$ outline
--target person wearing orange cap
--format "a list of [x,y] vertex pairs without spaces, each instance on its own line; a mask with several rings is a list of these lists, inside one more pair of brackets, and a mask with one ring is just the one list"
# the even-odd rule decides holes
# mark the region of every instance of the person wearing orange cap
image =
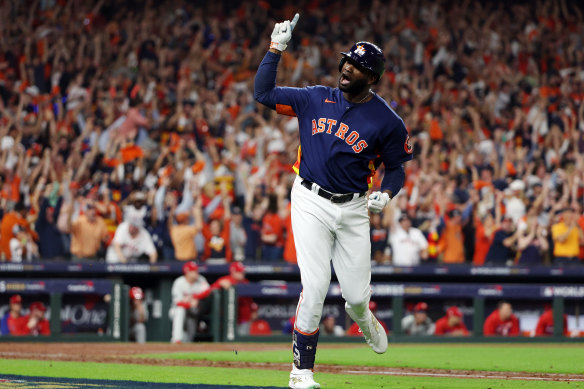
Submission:
[[46,309],[45,305],[41,301],[36,301],[31,303],[29,309],[31,313],[23,318],[23,322],[25,323],[22,327],[22,331],[19,335],[30,335],[34,336],[43,335],[50,335],[50,323],[44,316]]
[[512,305],[506,301],[500,301],[497,306],[497,309],[492,312],[487,318],[484,323],[483,330],[483,334],[486,336],[500,335],[501,336],[514,336],[519,335],[520,331],[519,320],[512,312]]
[[147,306],[144,302],[144,291],[139,287],[132,287],[130,290],[131,307],[130,322],[130,338],[136,342],[141,344],[146,342],[146,323],[148,319],[148,311]]
[[171,292],[172,296],[172,306],[169,315],[172,322],[172,343],[182,343],[185,339],[184,327],[187,325],[187,333],[188,341],[191,341],[195,334],[198,322],[198,317],[205,309],[203,301],[211,292],[210,286],[205,277],[199,274],[198,265],[193,261],[183,264],[183,275],[179,277],[174,281]]
[[22,299],[20,295],[17,294],[12,296],[9,301],[10,308],[8,312],[4,315],[0,322],[0,334],[4,336],[9,335],[19,335],[22,331],[23,324],[25,324],[23,317],[21,313],[22,307]]
[[412,313],[402,318],[401,325],[403,332],[408,335],[433,335],[435,330],[435,325],[427,314],[428,304],[424,302],[419,302],[415,305]]
[[[358,324],[359,323],[354,322],[353,323],[349,328],[346,333],[347,336],[362,336],[363,334]],[[375,314],[377,311],[377,305],[374,301],[370,301],[368,306],[370,311]],[[384,330],[387,335],[389,332],[387,325],[380,319],[378,318],[379,323]]]
[[461,311],[457,307],[453,306],[446,311],[446,315],[438,320],[437,321],[435,327],[434,335],[459,336],[466,336],[470,334],[464,323],[462,319],[463,316]]

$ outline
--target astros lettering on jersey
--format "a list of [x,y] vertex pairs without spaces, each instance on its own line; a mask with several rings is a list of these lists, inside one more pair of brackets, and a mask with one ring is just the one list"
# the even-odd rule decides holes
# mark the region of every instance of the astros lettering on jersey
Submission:
[[[333,193],[355,193],[368,191],[376,168],[383,162],[387,168],[394,168],[412,159],[412,148],[404,123],[382,98],[375,94],[370,101],[360,104],[349,103],[339,89],[322,86],[314,86],[302,88],[276,87],[267,84],[275,82],[269,76],[260,81],[264,90],[268,91],[261,101],[281,114],[298,116],[300,145],[294,169],[302,178],[317,183],[325,189]],[[279,60],[279,55],[268,52],[260,66],[260,73],[269,74],[275,71]]]

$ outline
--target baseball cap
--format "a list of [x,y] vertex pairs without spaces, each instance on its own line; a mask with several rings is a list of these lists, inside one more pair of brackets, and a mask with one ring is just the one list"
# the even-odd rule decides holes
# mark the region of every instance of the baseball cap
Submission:
[[130,290],[130,297],[135,300],[141,300],[144,298],[144,294],[141,288],[139,287],[132,287]]
[[198,271],[198,265],[193,261],[192,261],[185,263],[183,266],[183,273],[185,273],[193,271]]
[[230,264],[229,268],[230,272],[245,272],[245,266],[240,262],[234,262]]
[[137,201],[138,200],[146,200],[146,197],[144,193],[139,191],[133,193],[133,200]]
[[44,312],[46,311],[46,307],[45,306],[42,302],[38,301],[36,301],[31,303],[29,308],[31,312],[32,311],[36,309],[36,310],[40,310]]
[[454,316],[461,317],[463,316],[461,312],[457,307],[453,306],[454,307],[450,307],[447,311],[447,316],[449,317]]
[[414,307],[414,312],[423,312],[427,311],[428,307],[427,303],[423,302],[418,302]]
[[514,180],[509,186],[510,190],[513,191],[522,191],[525,189],[525,185],[523,181],[521,180]]
[[15,304],[20,303],[20,304],[22,303],[22,299],[20,295],[16,294],[16,295],[11,296],[10,300],[10,304]]
[[402,213],[399,217],[398,221],[400,221],[400,222],[404,220],[410,220],[409,216],[405,213]]

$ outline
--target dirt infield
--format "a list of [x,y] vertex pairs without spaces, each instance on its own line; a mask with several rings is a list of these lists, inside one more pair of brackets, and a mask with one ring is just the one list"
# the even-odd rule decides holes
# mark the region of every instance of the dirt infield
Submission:
[[[157,358],[142,358],[137,356],[143,354],[227,351],[259,351],[288,349],[288,346],[262,343],[246,343],[228,344],[222,343],[199,343],[178,345],[164,344],[148,344],[142,345],[131,343],[0,343],[0,358],[15,359],[27,359],[61,361],[122,363],[130,364],[135,363],[162,366],[200,366],[238,368],[269,369],[286,371],[290,369],[290,364],[216,361],[209,361],[201,360],[197,361]],[[343,374],[405,376],[489,379],[530,380],[539,381],[563,381],[584,382],[584,376],[573,374],[557,374],[518,372],[505,372],[437,369],[403,368],[327,365],[320,364],[315,368],[315,372]],[[361,347],[356,345],[323,345],[322,348],[341,347]]]

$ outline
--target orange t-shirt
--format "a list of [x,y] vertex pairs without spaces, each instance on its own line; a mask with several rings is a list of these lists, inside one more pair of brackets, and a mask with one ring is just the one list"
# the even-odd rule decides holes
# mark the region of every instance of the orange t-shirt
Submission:
[[494,234],[489,235],[491,236],[486,236],[485,231],[484,225],[478,220],[476,221],[475,244],[475,248],[473,260],[473,265],[480,266],[484,264],[486,256],[493,240]]
[[[30,229],[26,220],[19,214],[15,212],[8,212],[2,219],[0,226],[0,249],[3,254],[7,260],[11,260],[10,244],[10,240],[14,237],[13,230],[14,226],[18,224],[26,229],[29,233],[33,233]],[[37,234],[32,234],[34,238]]]
[[21,180],[19,176],[14,175],[12,180],[5,182],[3,187],[1,193],[2,198],[16,202],[20,201],[20,194],[19,189]]
[[290,263],[297,264],[297,259],[295,246],[292,228],[291,221],[291,214],[289,213],[285,221],[284,225],[286,232],[286,237],[283,256],[285,261]]
[[440,250],[443,254],[443,263],[463,263],[465,258],[464,256],[463,237],[461,225],[455,225],[449,222],[447,222],[442,234],[439,246]]
[[262,221],[262,227],[261,234],[276,234],[277,236],[276,242],[274,244],[275,246],[282,247],[284,246],[283,227],[283,222],[279,215],[274,213],[267,213],[264,217]]

